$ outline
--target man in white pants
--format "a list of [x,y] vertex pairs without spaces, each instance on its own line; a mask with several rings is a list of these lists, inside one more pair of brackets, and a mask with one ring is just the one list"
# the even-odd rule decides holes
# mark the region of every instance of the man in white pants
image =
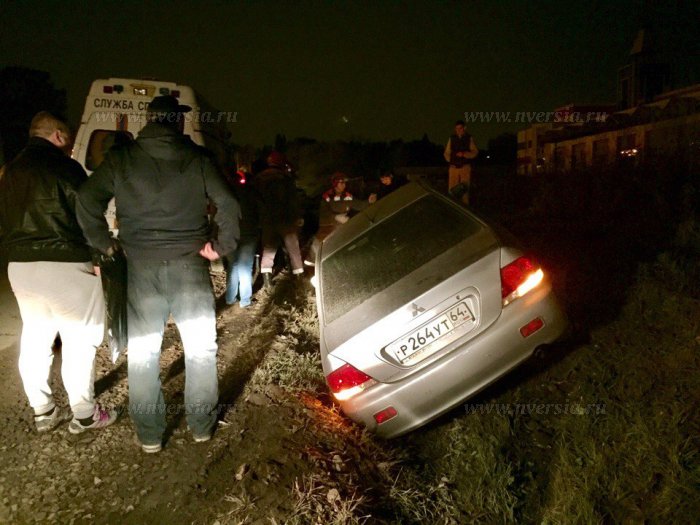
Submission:
[[34,420],[38,432],[51,430],[70,417],[65,410],[55,405],[49,381],[53,359],[52,344],[58,332],[62,341],[62,378],[69,400],[73,417],[68,428],[74,434],[105,427],[116,420],[116,412],[101,409],[94,401],[94,363],[96,348],[103,340],[105,307],[100,280],[91,263],[91,254],[75,215],[76,194],[79,186],[88,178],[81,166],[67,156],[65,150],[70,141],[70,133],[65,123],[47,112],[41,112],[32,119],[29,144],[6,168],[0,183],[0,237],[9,262],[8,277],[19,306],[23,324],[20,346],[19,369],[26,395],[35,414]]

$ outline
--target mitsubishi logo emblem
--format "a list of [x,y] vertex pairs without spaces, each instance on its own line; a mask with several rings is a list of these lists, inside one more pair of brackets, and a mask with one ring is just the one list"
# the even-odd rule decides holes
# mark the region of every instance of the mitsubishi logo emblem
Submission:
[[424,312],[426,310],[415,303],[412,303],[412,311],[413,317],[415,317],[420,313]]

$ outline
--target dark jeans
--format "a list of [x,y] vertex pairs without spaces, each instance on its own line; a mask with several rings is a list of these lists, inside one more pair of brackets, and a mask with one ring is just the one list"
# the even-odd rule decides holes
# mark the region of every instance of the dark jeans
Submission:
[[225,296],[226,303],[230,305],[236,303],[236,297],[239,297],[241,307],[246,307],[251,304],[252,292],[252,280],[254,259],[258,243],[257,237],[242,237],[237,248],[233,254],[227,257],[227,282]]
[[161,443],[166,426],[166,410],[160,382],[160,354],[165,324],[171,313],[177,326],[184,348],[186,372],[184,407],[168,407],[167,413],[176,413],[184,408],[189,426],[194,436],[210,435],[216,425],[218,393],[216,359],[217,347],[214,297],[206,259],[194,258],[166,261],[128,260],[128,372],[130,413],[140,441],[144,444]]

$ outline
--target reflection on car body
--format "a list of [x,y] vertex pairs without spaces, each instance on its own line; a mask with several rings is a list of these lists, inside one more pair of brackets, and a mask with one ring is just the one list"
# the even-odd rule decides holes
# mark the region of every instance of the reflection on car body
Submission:
[[489,225],[470,211],[421,184],[411,182],[357,215],[323,242],[316,259],[316,295],[320,324],[321,359],[329,387],[347,415],[383,436],[394,437],[418,427],[445,412],[494,381],[532,354],[537,347],[554,342],[564,333],[568,324],[538,263],[514,247],[504,244]]

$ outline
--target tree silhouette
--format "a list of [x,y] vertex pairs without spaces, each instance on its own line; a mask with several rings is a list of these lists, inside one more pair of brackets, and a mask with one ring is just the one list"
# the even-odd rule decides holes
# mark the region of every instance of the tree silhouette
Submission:
[[279,133],[275,135],[274,148],[276,151],[285,152],[287,148],[287,139],[285,135],[281,133]]
[[491,157],[490,162],[498,164],[511,164],[515,163],[517,155],[517,136],[512,133],[502,133],[502,134],[488,141],[488,155]]
[[49,73],[22,67],[5,67],[0,72],[0,141],[4,160],[9,161],[23,148],[27,141],[30,122],[34,115],[42,110],[49,111],[59,116],[64,115],[66,108],[66,92],[62,89],[56,89],[51,81]]

